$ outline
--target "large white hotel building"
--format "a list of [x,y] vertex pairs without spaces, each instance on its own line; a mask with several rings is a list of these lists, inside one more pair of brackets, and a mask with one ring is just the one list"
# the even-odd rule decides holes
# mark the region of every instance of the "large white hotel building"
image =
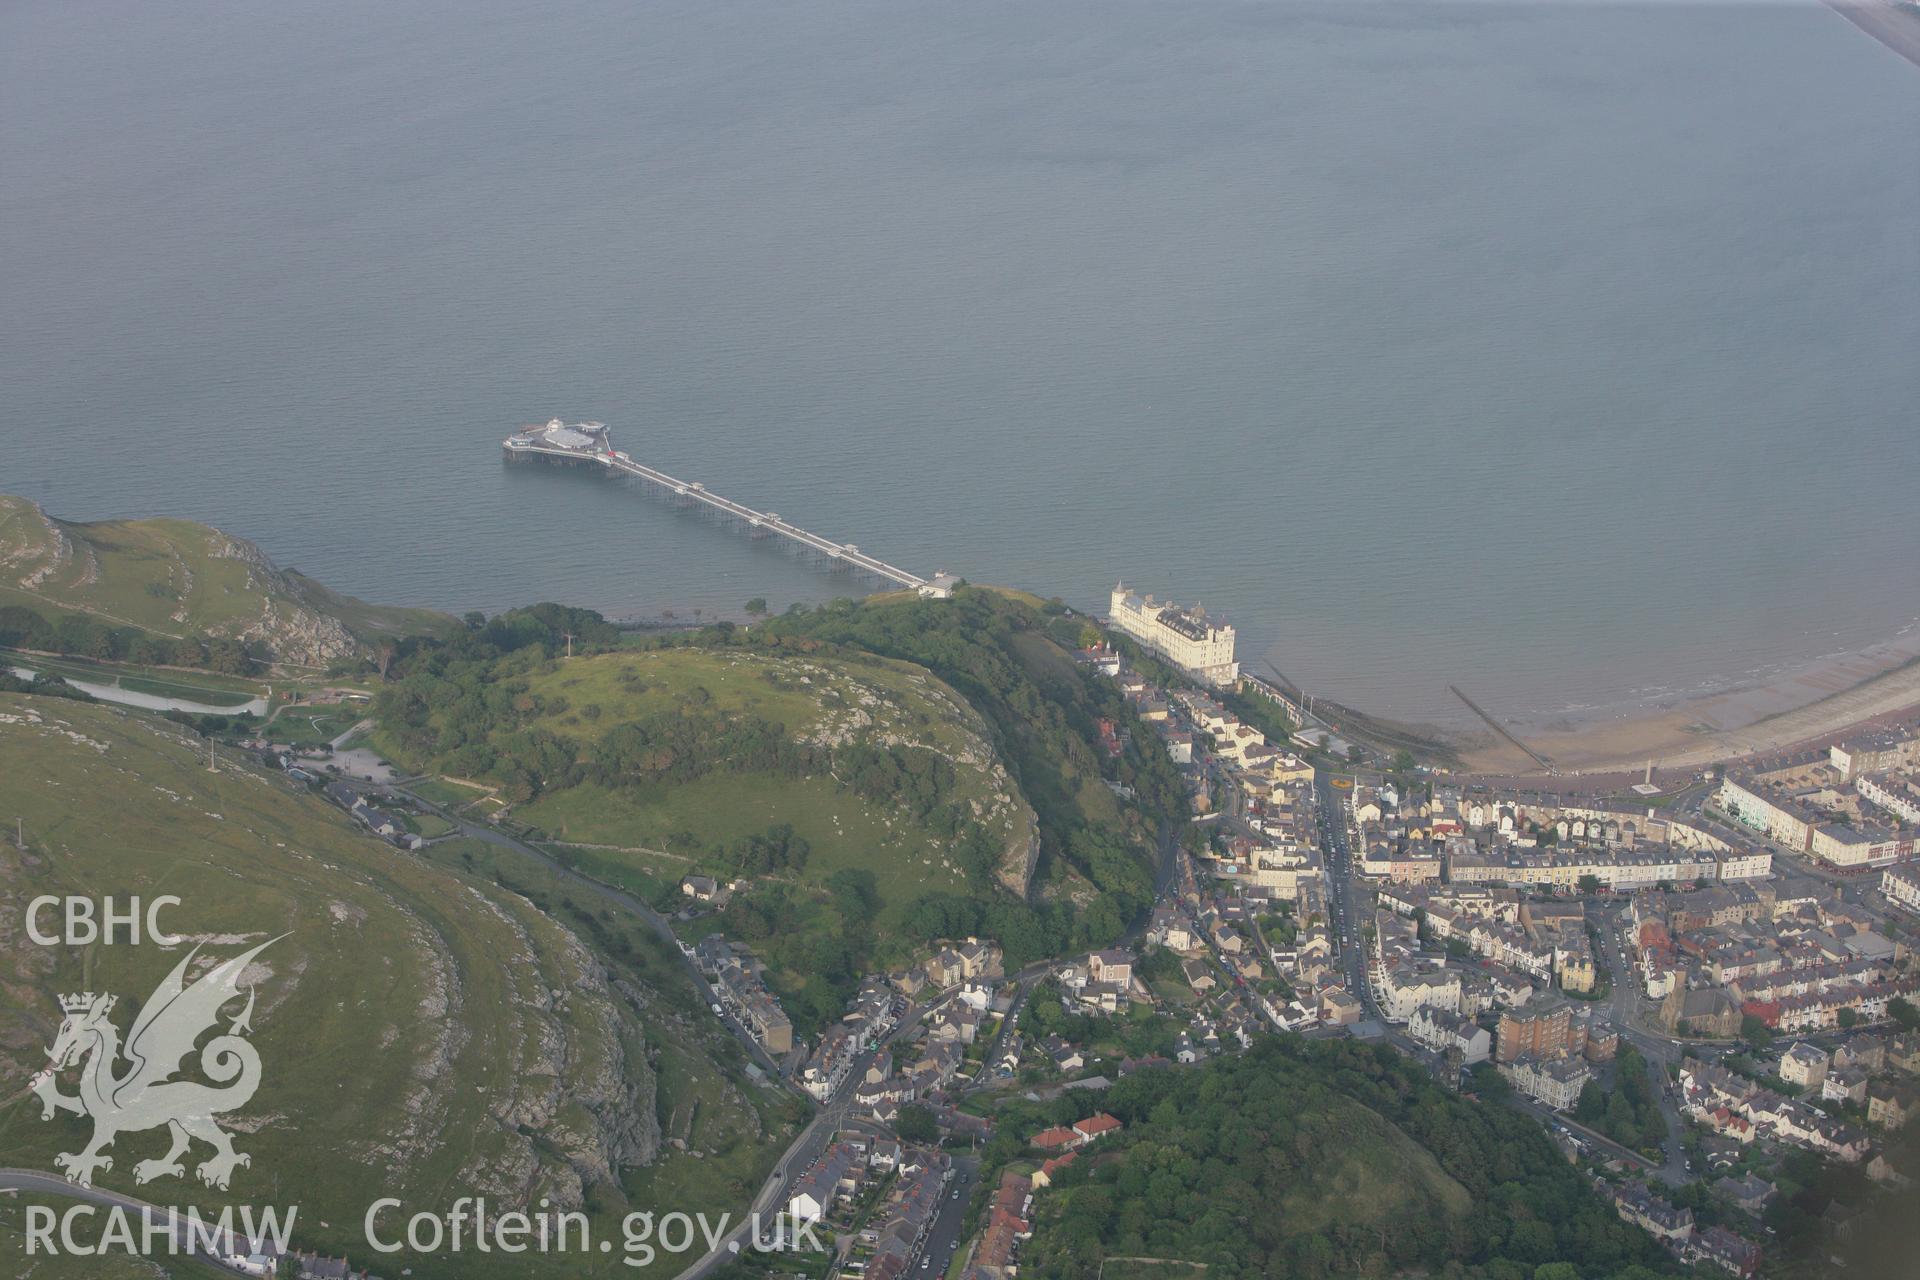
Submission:
[[1199,679],[1217,687],[1229,687],[1237,683],[1240,669],[1234,656],[1235,632],[1231,625],[1211,621],[1200,608],[1190,611],[1170,603],[1157,603],[1151,596],[1139,597],[1120,583],[1113,589],[1108,620],[1112,626]]

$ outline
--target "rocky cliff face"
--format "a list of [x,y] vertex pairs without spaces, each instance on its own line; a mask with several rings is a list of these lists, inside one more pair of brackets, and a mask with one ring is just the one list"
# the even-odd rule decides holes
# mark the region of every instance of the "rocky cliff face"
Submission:
[[278,661],[322,667],[338,660],[368,656],[371,646],[355,635],[341,620],[312,608],[299,581],[280,571],[255,543],[216,532],[207,551],[213,557],[237,561],[246,568],[246,590],[260,599],[260,612],[256,618],[222,634],[260,645]]
[[[545,1197],[558,1209],[579,1209],[594,1183],[618,1183],[621,1169],[653,1163],[660,1150],[660,1135],[655,1106],[656,1076],[647,1058],[633,1000],[612,987],[605,967],[570,930],[514,901],[488,899],[486,905],[516,941],[514,954],[500,957],[515,978],[503,1058],[488,1106],[496,1130],[489,1140],[471,1144],[472,1156],[461,1172],[462,1184],[505,1203],[532,1204]],[[459,1040],[467,1023],[458,1013],[470,996],[456,971],[443,970],[436,985],[434,1021],[444,1041]],[[408,1109],[423,1120],[443,1108],[448,1083],[435,1063],[467,1046],[451,1045],[422,1059],[419,1107]],[[429,1119],[415,1127],[421,1143],[402,1158],[417,1163],[451,1140]]]
[[[647,1059],[634,1005],[610,987],[605,969],[572,935],[568,963],[578,975],[571,989],[554,992],[538,1053],[526,1075],[545,1082],[515,1102],[511,1122],[521,1133],[535,1135],[554,1159],[530,1166],[530,1179],[522,1191],[529,1201],[545,1196],[561,1207],[579,1208],[593,1183],[618,1183],[621,1169],[652,1163],[659,1153],[661,1137],[655,1107],[656,1077]],[[535,1140],[524,1138],[529,1157],[536,1155]]]
[[55,573],[68,567],[75,558],[75,545],[58,523],[36,504],[22,500],[5,500],[9,505],[0,506],[0,569],[11,575],[18,574],[18,585],[25,590],[33,591]]

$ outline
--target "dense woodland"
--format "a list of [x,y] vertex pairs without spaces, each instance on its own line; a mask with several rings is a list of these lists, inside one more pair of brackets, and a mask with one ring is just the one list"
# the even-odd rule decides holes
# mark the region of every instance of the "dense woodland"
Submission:
[[1245,1054],[1217,1059],[1200,1069],[1141,1071],[1117,1083],[1099,1103],[1126,1123],[1126,1131],[1071,1166],[1037,1201],[1035,1233],[1023,1256],[1023,1275],[1092,1280],[1108,1258],[1165,1258],[1208,1263],[1208,1276],[1333,1277],[1414,1274],[1493,1280],[1646,1280],[1678,1270],[1645,1233],[1625,1223],[1552,1146],[1536,1122],[1518,1112],[1450,1095],[1392,1049],[1349,1041],[1312,1042],[1289,1037],[1261,1041]]
[[138,665],[188,667],[235,675],[251,674],[261,667],[257,656],[241,641],[224,637],[168,637],[129,626],[115,627],[83,614],[59,612],[44,613],[23,605],[0,605],[0,647],[50,653],[102,661],[121,661]]

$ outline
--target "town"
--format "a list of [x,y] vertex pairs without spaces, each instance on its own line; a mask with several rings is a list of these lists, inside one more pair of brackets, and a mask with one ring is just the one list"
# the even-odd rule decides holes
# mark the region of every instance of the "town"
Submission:
[[[849,1093],[849,1127],[793,1189],[791,1213],[845,1228],[845,1270],[887,1277],[957,1262],[965,1280],[1012,1276],[1034,1203],[1068,1164],[1120,1123],[1097,1109],[1110,1080],[1238,1051],[1271,1031],[1381,1039],[1421,1062],[1444,1084],[1530,1109],[1619,1209],[1681,1258],[1745,1277],[1760,1271],[1780,1164],[1795,1151],[1863,1166],[1874,1181],[1907,1186],[1920,1170],[1894,1166],[1878,1149],[1920,1098],[1920,983],[1907,942],[1920,902],[1920,874],[1907,864],[1920,808],[1920,726],[1664,792],[1642,784],[1623,799],[1500,790],[1414,771],[1344,770],[1320,742],[1270,733],[1252,721],[1303,723],[1303,710],[1276,687],[1240,676],[1229,625],[1116,588],[1109,639],[1077,655],[1095,677],[1114,681],[1187,779],[1196,833],[1134,944],[1005,979],[992,946],[967,938],[874,986],[806,1058],[797,1078],[820,1101]],[[979,1148],[997,1115],[984,1098],[1057,1099],[1082,1118],[1013,1135],[1026,1149],[990,1184],[959,1183],[978,1203],[969,1240],[940,1222],[941,1189],[974,1169],[929,1147],[903,1158],[894,1136],[909,1115],[915,1131]],[[895,1047],[904,999],[923,1001],[921,1023]],[[748,988],[728,995],[743,1007],[765,995]]]
[[[1523,791],[1408,763],[1372,767],[1285,687],[1241,672],[1231,625],[1135,594],[1116,586],[1105,628],[1074,655],[1085,679],[1111,683],[1134,715],[1096,725],[1103,750],[1116,759],[1139,733],[1181,773],[1189,810],[1185,839],[1171,849],[1158,899],[1118,945],[1008,971],[1001,947],[979,936],[949,937],[898,969],[865,975],[838,1019],[803,1037],[751,945],[721,930],[727,903],[753,881],[688,873],[655,918],[766,1077],[805,1097],[817,1115],[775,1170],[776,1202],[792,1226],[825,1227],[835,1245],[811,1274],[1004,1280],[1017,1273],[1036,1205],[1075,1164],[1121,1138],[1125,1125],[1101,1108],[1101,1094],[1135,1072],[1185,1069],[1281,1033],[1387,1044],[1450,1089],[1527,1112],[1616,1207],[1679,1258],[1743,1277],[1759,1274],[1771,1237],[1764,1214],[1798,1159],[1842,1162],[1896,1188],[1920,1179],[1885,1143],[1920,1103],[1920,978],[1909,947],[1920,913],[1912,831],[1920,821],[1920,725],[1899,726],[1794,756],[1603,796],[1536,778]],[[305,750],[254,744],[400,848],[414,850],[448,830],[431,806],[325,747]]]

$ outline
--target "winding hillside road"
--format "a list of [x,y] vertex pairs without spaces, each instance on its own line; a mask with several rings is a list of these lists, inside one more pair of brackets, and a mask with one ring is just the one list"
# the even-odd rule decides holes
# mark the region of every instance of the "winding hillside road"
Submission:
[[[163,1226],[178,1237],[185,1232],[186,1223],[178,1218],[174,1209],[154,1205],[108,1189],[73,1184],[60,1175],[15,1168],[0,1168],[0,1191],[24,1191],[71,1199],[102,1207],[117,1207],[137,1216],[142,1223],[152,1222]],[[193,1246],[191,1238],[187,1237],[182,1252],[224,1274],[243,1274],[220,1259]]]

